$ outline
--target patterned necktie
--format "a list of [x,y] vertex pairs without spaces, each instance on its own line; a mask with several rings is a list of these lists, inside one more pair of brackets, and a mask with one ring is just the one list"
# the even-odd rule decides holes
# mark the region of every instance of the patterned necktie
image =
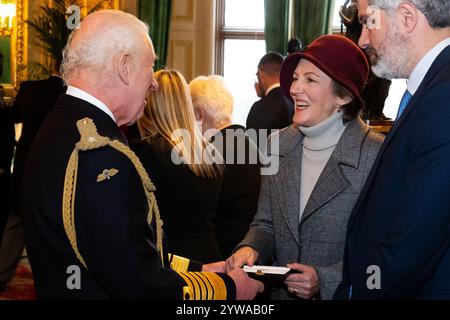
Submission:
[[399,118],[408,104],[412,97],[411,93],[407,90],[406,90],[401,100],[400,104],[396,118],[396,120]]

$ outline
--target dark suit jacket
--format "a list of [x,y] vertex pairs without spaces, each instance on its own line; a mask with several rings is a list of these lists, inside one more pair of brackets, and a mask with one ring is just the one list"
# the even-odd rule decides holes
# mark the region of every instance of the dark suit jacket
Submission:
[[[246,123],[246,128],[259,130],[260,129],[280,129],[289,126],[292,122],[294,111],[293,103],[283,94],[281,88],[277,87],[272,90],[258,101],[253,104],[248,115]],[[270,134],[269,130],[268,134]]]
[[172,146],[161,136],[157,135],[132,146],[153,182],[156,188],[155,194],[166,234],[169,252],[206,263],[220,261],[222,258],[215,234],[215,220],[222,179],[211,179],[198,177],[185,165],[177,165],[172,162],[171,157]]
[[[256,145],[245,134],[245,128],[238,125],[232,125],[223,129],[214,136],[211,142],[218,148],[226,162],[216,219],[216,231],[217,239],[223,258],[228,258],[238,243],[242,241],[249,228],[251,222],[256,212],[261,177],[260,170],[259,152]],[[227,161],[227,154],[229,158]]]
[[[381,149],[368,180],[349,221],[344,264],[343,282],[336,294],[336,298],[348,298],[352,286],[352,299],[450,299],[450,112],[450,45],[436,59],[409,104],[388,135]],[[367,284],[368,277],[373,275],[373,271],[367,272],[368,267],[373,265],[378,266],[381,272],[381,289],[369,290]]]
[[1,244],[3,232],[10,209],[10,185],[11,175],[10,171],[12,158],[14,153],[15,135],[14,125],[11,114],[10,108],[2,106],[0,102],[0,246]]
[[5,174],[10,172],[11,164],[12,156],[13,158],[15,139],[15,131],[10,108],[0,105],[0,152],[0,168],[1,170],[0,174]]
[[[116,124],[107,114],[85,101],[66,95],[62,95],[40,129],[35,139],[27,162],[22,207],[24,214],[24,220],[26,244],[35,282],[38,298],[53,299],[102,299],[106,298],[149,299],[180,299],[183,292],[182,288],[186,283],[179,274],[170,269],[162,267],[155,243],[155,234],[147,222],[148,205],[139,175],[129,159],[122,153],[108,146],[98,149],[79,153],[79,161],[75,202],[75,224],[78,246],[89,269],[82,267],[76,257],[63,228],[62,211],[63,185],[69,158],[80,137],[75,122],[85,117],[92,118],[100,135],[128,143]],[[72,265],[81,266],[81,290],[68,290],[66,283],[68,279],[67,268]],[[111,179],[98,183],[97,177],[103,170],[116,168],[119,172]],[[223,274],[224,280],[229,278]]]
[[32,144],[33,140],[45,118],[53,108],[56,101],[59,96],[64,93],[66,88],[63,79],[57,76],[52,76],[46,80],[34,81],[26,81],[21,84],[19,91],[12,108],[13,110],[14,122],[23,124],[21,136],[18,142],[14,160],[13,183],[12,191],[13,195],[13,211],[18,213],[20,208],[20,197],[23,173],[27,157]]

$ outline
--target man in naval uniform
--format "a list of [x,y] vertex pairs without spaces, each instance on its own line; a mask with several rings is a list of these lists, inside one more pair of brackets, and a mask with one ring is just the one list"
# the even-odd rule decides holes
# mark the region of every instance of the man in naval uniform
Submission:
[[141,116],[147,91],[158,87],[153,75],[155,53],[145,25],[132,15],[116,10],[97,11],[86,17],[78,28],[73,32],[64,51],[63,76],[68,85],[67,92],[59,98],[53,110],[47,117],[34,141],[25,171],[22,207],[24,214],[25,238],[36,287],[37,297],[43,299],[106,299],[111,298],[144,299],[251,299],[264,288],[260,282],[251,279],[240,269],[227,274],[213,271],[224,271],[224,263],[201,265],[184,258],[171,256],[164,251],[161,222],[153,194],[154,188],[141,164],[130,150],[119,126],[133,123]]

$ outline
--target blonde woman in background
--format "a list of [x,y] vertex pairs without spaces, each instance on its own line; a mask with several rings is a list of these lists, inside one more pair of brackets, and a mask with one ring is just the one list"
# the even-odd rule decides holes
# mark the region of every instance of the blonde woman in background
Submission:
[[162,70],[155,73],[155,77],[159,85],[159,89],[149,93],[147,106],[142,117],[138,122],[140,133],[143,138],[141,142],[133,147],[151,178],[156,188],[156,196],[168,241],[169,252],[207,263],[222,260],[216,238],[214,221],[216,214],[222,180],[223,160],[217,151],[203,136],[195,121],[194,113],[188,86],[182,74],[175,70]]
[[203,135],[211,141],[221,154],[225,162],[225,167],[217,215],[215,222],[217,240],[223,257],[229,257],[248,231],[250,224],[256,212],[260,183],[260,171],[259,152],[256,145],[245,133],[245,127],[232,123],[232,117],[234,105],[233,97],[222,76],[215,75],[206,76],[200,76],[194,79],[189,83],[189,87],[193,103],[196,120],[201,122]]

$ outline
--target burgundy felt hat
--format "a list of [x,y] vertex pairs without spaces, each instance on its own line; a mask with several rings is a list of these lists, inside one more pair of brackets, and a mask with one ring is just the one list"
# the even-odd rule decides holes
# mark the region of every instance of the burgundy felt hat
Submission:
[[343,36],[335,35],[324,35],[314,41],[303,51],[291,54],[285,60],[282,65],[280,75],[280,85],[285,95],[292,100],[290,93],[290,89],[293,79],[293,74],[299,62],[302,58],[311,62],[325,73],[331,78],[347,89],[359,103],[362,108],[364,104],[360,94],[368,78],[369,70],[369,64],[364,54],[358,46],[349,39]]

